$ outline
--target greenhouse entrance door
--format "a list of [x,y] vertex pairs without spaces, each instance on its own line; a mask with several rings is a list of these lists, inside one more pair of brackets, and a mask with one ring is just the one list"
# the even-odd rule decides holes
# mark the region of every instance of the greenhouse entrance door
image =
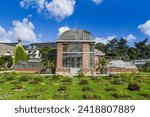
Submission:
[[71,70],[71,74],[77,74],[80,69],[81,68],[70,68]]

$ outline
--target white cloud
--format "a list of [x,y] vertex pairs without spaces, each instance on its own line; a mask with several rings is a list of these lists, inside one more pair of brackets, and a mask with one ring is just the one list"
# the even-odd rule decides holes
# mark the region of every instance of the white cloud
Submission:
[[60,21],[66,18],[67,17],[71,16],[74,12],[75,4],[76,4],[76,0],[51,0],[53,1],[45,0],[23,0],[20,2],[20,6],[23,8],[27,8],[29,7],[33,8],[37,8],[38,13],[40,13],[44,14],[50,18],[53,18],[59,21]]
[[63,26],[65,27],[60,27],[58,30],[58,36],[59,36],[64,32],[68,30],[69,30],[71,29],[67,26]]
[[23,40],[21,41],[28,42],[34,42],[38,41],[36,39],[36,35],[34,31],[35,28],[33,23],[28,20],[28,18],[24,18],[22,22],[20,21],[15,20],[12,22],[13,26],[14,27],[12,27],[7,31],[2,27],[0,25],[0,33],[1,31],[0,35],[1,33],[0,38],[0,42],[11,42],[15,40],[15,41],[19,38]]
[[0,27],[0,35],[2,35],[6,33],[5,29],[1,26]]
[[31,42],[35,42],[36,40],[36,34],[34,32],[34,26],[32,22],[31,22],[26,18],[24,18],[22,22],[18,21],[13,21],[13,27],[14,25],[13,32],[15,33],[16,37],[17,37],[23,40],[24,41]]
[[74,7],[76,2],[75,0],[52,0],[52,2],[46,2],[46,7],[49,12],[50,12],[51,16],[55,18],[57,20],[62,20],[66,18],[67,17],[71,16],[72,15],[74,11]]
[[136,36],[132,35],[134,34],[130,34],[128,35],[124,38],[128,41],[131,41],[136,39]]
[[144,24],[140,24],[138,27],[138,29],[142,30],[140,31],[142,32],[146,35],[150,36],[150,20],[146,21]]
[[97,5],[98,5],[102,3],[104,1],[102,0],[91,0]]
[[100,42],[104,44],[106,44],[111,40],[117,37],[118,36],[113,35],[112,36],[102,37],[96,37],[95,39],[96,43]]

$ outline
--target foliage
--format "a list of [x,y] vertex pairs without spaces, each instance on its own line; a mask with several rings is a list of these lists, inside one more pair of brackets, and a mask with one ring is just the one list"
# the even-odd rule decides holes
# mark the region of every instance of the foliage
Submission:
[[0,68],[2,68],[6,69],[7,68],[11,68],[13,65],[13,60],[12,56],[4,56],[0,57]]
[[82,69],[81,68],[78,72],[78,77],[84,77],[84,73]]
[[146,72],[150,72],[150,62],[145,62],[147,63],[143,66],[142,71]]
[[15,63],[17,63],[21,61],[25,61],[29,59],[28,55],[21,44],[20,43],[16,45],[14,52],[15,59]]
[[145,39],[144,40],[137,43],[135,41],[135,45],[137,53],[137,59],[145,59],[150,58],[150,45],[146,44],[148,43],[148,39],[147,38]]
[[41,55],[43,65],[44,67],[41,72],[46,72],[47,69],[54,68],[55,66],[54,62],[54,58],[51,57],[50,54],[52,51],[51,47],[46,47],[48,46],[45,47],[40,49],[40,53],[42,56]]
[[114,79],[112,82],[112,84],[119,85],[123,84],[123,81],[119,79]]
[[88,84],[88,80],[82,80],[84,79],[80,80],[80,84],[79,82],[80,85],[84,85]]
[[[2,79],[2,83],[0,83],[0,99],[9,100],[20,100],[22,99],[27,100],[31,99],[42,100],[61,100],[59,99],[68,100],[78,100],[91,99],[89,100],[95,99],[99,99],[112,100],[116,99],[133,100],[148,100],[150,95],[150,89],[149,85],[150,83],[149,78],[150,74],[148,73],[144,73],[144,72],[136,74],[119,74],[115,76],[111,77],[110,81],[105,78],[109,76],[97,76],[96,81],[98,77],[100,80],[100,82],[98,82],[93,81],[92,77],[84,77],[80,78],[75,76],[70,80],[70,78],[63,76],[49,75],[45,75],[26,73],[18,73],[12,72],[14,73],[6,73],[0,74],[0,82]],[[140,86],[140,90],[138,91],[130,91],[128,88],[128,84],[131,83],[130,78],[131,75],[133,80],[132,83],[133,84],[135,83]],[[123,82],[125,78],[130,79],[120,85],[115,85],[111,84],[115,79],[119,79]],[[29,80],[25,82],[26,81],[24,81],[18,79],[22,77],[22,78],[25,77]],[[5,80],[10,76],[14,76],[15,77],[11,80]],[[138,80],[142,79],[142,82]],[[34,81],[31,84],[30,81]],[[45,83],[47,85],[41,85]],[[51,80],[52,78],[53,76],[53,80]],[[55,83],[54,81],[55,78]]]
[[99,65],[99,69],[100,69],[102,74],[105,73],[105,67],[107,66],[108,62],[105,58],[99,58],[98,62],[97,63],[98,67]]
[[128,42],[125,38],[121,38],[119,39],[115,38],[111,40],[109,40],[109,42],[105,45],[101,43],[97,43],[96,45],[96,49],[98,49],[106,53],[107,57],[107,58],[112,59],[121,59],[126,61],[138,59],[149,59],[150,57],[150,44],[148,44],[148,40],[147,38],[141,41],[137,42],[135,42],[133,47],[129,47]]
[[41,56],[43,60],[47,60],[51,58],[49,58],[49,52],[50,54],[52,50],[51,47],[47,47],[47,46],[43,48],[42,48],[39,50],[41,55],[43,56]]
[[136,83],[129,83],[128,86],[128,90],[133,91],[139,91],[140,90],[140,86]]
[[106,53],[107,52],[106,47],[106,45],[100,42],[98,43],[96,43],[95,48],[102,51]]

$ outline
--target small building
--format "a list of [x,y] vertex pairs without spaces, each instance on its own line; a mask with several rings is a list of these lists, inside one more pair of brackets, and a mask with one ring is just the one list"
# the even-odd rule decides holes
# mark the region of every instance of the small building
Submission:
[[36,72],[40,73],[43,67],[42,62],[41,64],[41,59],[30,59],[27,61],[21,61],[15,65],[14,70],[20,72]]
[[113,73],[129,72],[138,72],[139,71],[136,65],[132,62],[128,62],[121,60],[110,60],[107,66],[107,72],[108,74]]

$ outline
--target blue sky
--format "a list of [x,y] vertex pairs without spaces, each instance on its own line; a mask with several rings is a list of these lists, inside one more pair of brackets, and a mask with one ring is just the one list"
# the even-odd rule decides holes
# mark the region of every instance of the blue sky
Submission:
[[75,28],[87,30],[91,32],[93,37],[97,42],[101,42],[106,43],[114,37],[119,37],[117,38],[123,37],[129,39],[129,44],[133,44],[134,41],[138,42],[139,41],[150,37],[150,14],[149,10],[150,0],[0,0],[0,42],[16,42],[17,38],[21,38],[25,43],[37,42],[41,42],[56,41],[59,34],[69,29],[73,29]]

